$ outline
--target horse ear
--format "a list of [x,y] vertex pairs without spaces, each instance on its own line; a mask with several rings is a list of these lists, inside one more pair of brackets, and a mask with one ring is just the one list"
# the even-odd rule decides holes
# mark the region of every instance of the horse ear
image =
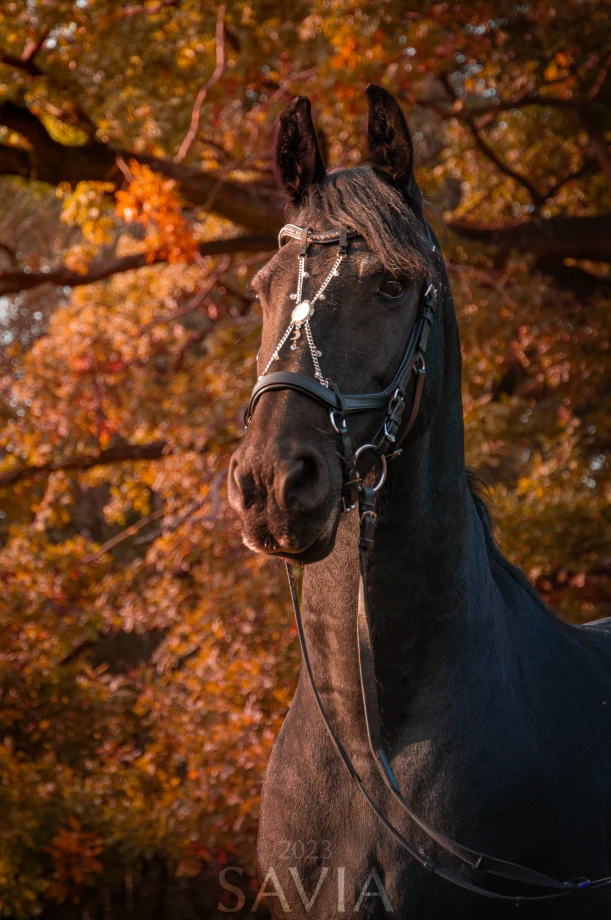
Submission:
[[299,96],[286,107],[281,115],[276,140],[276,165],[280,180],[291,200],[297,202],[308,187],[321,181],[325,174],[325,166],[319,148],[312,118],[310,101],[307,97]]
[[403,113],[395,97],[383,88],[371,83],[365,90],[368,103],[367,135],[369,149],[374,165],[385,173],[396,187],[413,199],[421,206],[421,196],[416,184],[413,172],[413,149],[409,130]]

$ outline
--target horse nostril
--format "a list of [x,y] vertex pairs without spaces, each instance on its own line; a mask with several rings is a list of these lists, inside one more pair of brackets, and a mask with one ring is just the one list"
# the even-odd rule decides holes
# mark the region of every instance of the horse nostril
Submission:
[[284,510],[297,511],[314,511],[325,503],[329,490],[329,480],[326,466],[321,456],[313,449],[301,452],[299,456],[288,460],[281,461],[276,468],[274,478],[274,489],[279,506]]
[[230,503],[237,508],[247,509],[254,503],[256,498],[256,486],[254,476],[250,470],[244,470],[240,468],[237,458],[233,456],[230,466],[228,480],[228,490]]

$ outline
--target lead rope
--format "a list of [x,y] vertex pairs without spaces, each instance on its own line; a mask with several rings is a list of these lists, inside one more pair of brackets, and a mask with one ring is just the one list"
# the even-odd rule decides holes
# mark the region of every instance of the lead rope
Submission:
[[402,795],[385,751],[382,735],[370,622],[367,602],[366,579],[369,554],[373,546],[376,518],[374,489],[361,485],[359,503],[361,524],[359,542],[359,560],[360,566],[357,621],[357,639],[362,698],[368,741],[374,762],[385,784],[395,799],[409,816],[427,835],[444,849],[462,860],[473,869],[478,869],[522,883],[558,890],[544,895],[504,895],[479,886],[443,868],[424,854],[399,831],[382,812],[371,796],[331,725],[321,700],[312,669],[307,648],[295,578],[291,564],[287,562],[286,567],[303,662],[319,711],[328,734],[342,762],[372,811],[402,847],[425,868],[440,877],[471,892],[492,899],[516,904],[546,901],[564,897],[582,891],[600,891],[611,886],[611,877],[593,881],[587,880],[561,882],[537,871],[464,847],[428,825],[412,809]]

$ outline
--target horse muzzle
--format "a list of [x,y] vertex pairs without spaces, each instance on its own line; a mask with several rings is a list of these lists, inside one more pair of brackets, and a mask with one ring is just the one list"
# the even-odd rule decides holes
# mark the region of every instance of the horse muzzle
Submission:
[[[254,445],[250,446],[248,437],[232,457],[228,477],[228,495],[230,504],[241,520],[243,541],[252,551],[278,556],[294,562],[313,561],[321,558],[329,551],[339,514],[338,501],[341,486],[339,470],[330,469],[328,461],[314,445],[291,442],[285,444],[284,450],[260,453]],[[335,456],[334,463],[339,467]]]

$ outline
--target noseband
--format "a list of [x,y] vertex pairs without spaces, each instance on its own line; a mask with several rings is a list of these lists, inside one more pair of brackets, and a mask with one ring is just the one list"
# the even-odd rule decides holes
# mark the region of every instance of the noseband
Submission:
[[[347,254],[349,240],[358,235],[343,229],[320,232],[290,224],[280,230],[279,245],[286,236],[300,241],[297,292],[290,297],[297,301],[289,324],[273,352],[263,374],[254,386],[245,416],[246,428],[263,393],[289,389],[315,400],[328,410],[331,427],[340,439],[343,474],[342,507],[347,512],[359,505],[360,523],[359,551],[360,571],[357,618],[357,641],[362,701],[369,747],[378,772],[394,799],[416,825],[441,848],[461,860],[466,866],[525,885],[546,889],[548,893],[536,895],[502,894],[457,875],[432,860],[401,833],[376,804],[331,725],[322,702],[310,662],[295,579],[291,565],[287,562],[287,571],[303,662],[320,715],[336,752],[372,811],[399,844],[429,872],[473,893],[494,900],[516,904],[542,902],[585,892],[601,892],[611,888],[611,877],[594,880],[579,879],[562,882],[535,870],[465,847],[430,826],[417,815],[402,795],[385,749],[378,696],[366,584],[368,558],[373,545],[376,520],[375,495],[385,481],[387,460],[398,455],[414,426],[420,409],[426,372],[425,354],[437,307],[437,289],[430,282],[421,299],[417,319],[394,377],[385,390],[367,394],[343,394],[337,384],[324,376],[318,359],[323,356],[316,347],[309,321],[314,313],[314,303],[323,300],[325,291]],[[308,300],[302,299],[306,255],[311,244],[339,245],[338,256],[333,267],[317,292]],[[315,372],[313,378],[294,372],[267,373],[290,336],[295,350],[304,331]],[[351,415],[385,409],[383,422],[372,440],[353,451],[347,421]],[[382,463],[381,477],[374,486],[366,486],[356,468],[359,455],[370,450]],[[402,428],[406,404],[406,396],[412,374],[416,377],[411,411],[406,425]],[[441,257],[430,230],[425,224],[432,255],[438,262]]]
[[[331,427],[339,437],[343,472],[342,511],[351,511],[356,507],[362,481],[357,470],[357,459],[367,449],[381,460],[382,470],[375,492],[381,487],[386,477],[387,460],[400,454],[402,445],[414,427],[420,408],[426,373],[425,354],[437,307],[437,289],[430,282],[422,297],[416,322],[409,337],[402,359],[390,384],[383,390],[374,393],[344,394],[336,383],[323,375],[318,359],[323,355],[315,346],[309,321],[314,312],[314,303],[325,298],[324,292],[334,276],[338,275],[341,263],[347,255],[349,240],[359,235],[344,228],[332,231],[320,232],[290,224],[282,228],[279,234],[279,246],[286,237],[300,240],[297,292],[290,297],[298,301],[289,324],[275,349],[262,375],[254,386],[245,415],[245,425],[248,426],[259,400],[264,393],[289,389],[315,400],[328,410]],[[303,277],[309,277],[304,265],[311,244],[338,245],[338,258],[317,293],[309,300],[302,300]],[[277,358],[292,332],[292,351],[296,348],[303,326],[315,371],[314,378],[295,372],[266,373]],[[348,428],[348,416],[385,409],[385,418],[371,441],[354,450]],[[406,406],[406,394],[413,373],[416,377],[411,413],[404,429],[400,432]],[[432,256],[438,261],[441,254],[433,241],[429,228],[425,225]]]

